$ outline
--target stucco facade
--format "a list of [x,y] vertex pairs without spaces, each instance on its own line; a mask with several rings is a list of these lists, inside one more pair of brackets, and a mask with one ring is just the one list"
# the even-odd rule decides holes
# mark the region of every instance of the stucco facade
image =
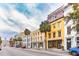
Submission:
[[45,34],[40,32],[40,30],[38,29],[36,30],[32,32],[31,32],[32,44],[32,48],[45,48]]
[[[64,49],[67,50],[70,48],[79,46],[79,35],[74,27],[75,24],[74,24],[72,19],[71,19],[67,22],[68,19],[65,18],[65,24],[64,25],[65,33],[64,37],[65,35],[64,40]],[[73,12],[72,6],[71,5],[67,5],[64,10],[64,17],[65,17],[71,12]]]
[[[61,49],[63,45],[64,47],[64,6],[62,6],[50,14],[48,16],[48,21],[49,21],[51,25],[51,29],[50,33],[51,37],[49,37],[49,32],[47,36],[48,36],[48,48],[60,48]],[[50,39],[49,40],[49,38],[50,38]]]

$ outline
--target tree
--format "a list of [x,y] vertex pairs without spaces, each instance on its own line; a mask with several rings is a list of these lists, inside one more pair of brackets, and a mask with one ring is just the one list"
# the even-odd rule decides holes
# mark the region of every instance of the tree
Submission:
[[14,43],[12,38],[10,38],[9,43],[11,47],[13,47]]
[[18,37],[17,41],[22,41],[22,38],[20,37]]
[[47,38],[47,32],[50,32],[51,31],[51,27],[48,21],[45,21],[41,23],[40,26],[40,30],[39,28],[40,32],[45,33],[45,49],[47,49],[47,41],[48,43]]
[[0,46],[2,43],[1,37],[0,36]]
[[79,3],[69,3],[70,6],[71,4],[73,11],[74,12],[70,13],[69,14],[67,17],[68,21],[72,19],[74,24],[76,25],[74,26],[78,33],[79,31]]
[[25,28],[24,33],[25,35],[29,35],[30,34],[30,30],[26,29]]
[[28,35],[30,35],[30,30],[29,29],[25,29],[24,32],[25,36],[26,34],[27,40],[27,48],[28,46]]

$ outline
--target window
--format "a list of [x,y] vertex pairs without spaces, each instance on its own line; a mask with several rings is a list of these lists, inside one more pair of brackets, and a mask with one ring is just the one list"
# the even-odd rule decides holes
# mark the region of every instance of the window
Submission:
[[54,21],[56,19],[56,15],[54,15],[53,18]]
[[39,36],[39,31],[38,34]]
[[61,29],[61,22],[58,22],[58,28]]
[[41,39],[42,42],[42,36],[40,37]]
[[53,24],[53,28],[55,28],[55,24]]
[[51,33],[49,33],[49,38],[51,38]]
[[67,34],[71,34],[71,26],[68,26],[67,29]]
[[61,37],[61,31],[58,31],[58,37]]
[[53,34],[53,38],[55,38],[55,31]]
[[36,34],[37,36],[37,33]]

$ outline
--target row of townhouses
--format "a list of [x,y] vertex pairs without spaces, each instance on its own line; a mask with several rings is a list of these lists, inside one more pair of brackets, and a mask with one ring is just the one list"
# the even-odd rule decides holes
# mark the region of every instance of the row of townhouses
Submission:
[[[69,48],[79,46],[79,35],[75,29],[74,26],[76,24],[73,24],[73,20],[72,19],[68,21],[70,22],[67,22],[66,16],[71,12],[73,11],[72,6],[73,5],[65,5],[67,6],[62,6],[50,14],[48,16],[47,21],[49,21],[51,26],[51,31],[49,32],[47,32],[47,42],[48,40],[47,44],[47,48],[54,48],[68,50]],[[32,32],[32,47],[35,48],[33,47],[38,48],[40,47],[45,48],[45,34],[40,32],[39,30],[36,30]]]
[[70,5],[65,5],[67,6],[62,6],[50,14],[48,16],[47,20],[50,24],[51,26],[51,30],[49,33],[48,31],[46,35],[47,37],[47,43],[44,41],[46,40],[45,37],[45,33],[41,33],[39,29],[36,30],[31,32],[29,36],[29,38],[27,38],[27,36],[20,35],[23,36],[23,43],[27,43],[26,47],[27,46],[29,45],[29,48],[41,48],[45,49],[45,44],[47,44],[47,48],[54,48],[68,50],[69,48],[79,46],[79,35],[75,29],[74,26],[72,19],[70,20],[68,21],[70,22],[67,22],[67,18],[66,17],[69,13],[73,11],[72,8],[72,6]]
[[[31,36],[30,35],[27,36],[27,35],[24,34],[24,32],[19,33],[18,35],[16,35],[13,39],[15,40],[15,44],[14,45],[16,47],[16,46],[19,46],[24,48],[31,48]],[[20,40],[17,40],[19,38]],[[16,39],[16,40],[15,39]],[[16,40],[17,40],[17,41]]]

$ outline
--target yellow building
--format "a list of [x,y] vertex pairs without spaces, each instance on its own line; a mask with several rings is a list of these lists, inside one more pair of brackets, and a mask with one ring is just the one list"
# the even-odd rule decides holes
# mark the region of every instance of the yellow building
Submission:
[[32,48],[44,48],[44,47],[45,43],[44,45],[45,39],[45,34],[40,32],[40,30],[38,29],[36,30],[32,32],[31,32],[32,44]]
[[51,26],[51,31],[48,33],[47,34],[48,44],[47,42],[48,46],[46,47],[51,48],[60,48],[61,49],[63,47],[64,43],[64,7],[62,6],[50,14],[48,16],[48,21],[50,22]]

